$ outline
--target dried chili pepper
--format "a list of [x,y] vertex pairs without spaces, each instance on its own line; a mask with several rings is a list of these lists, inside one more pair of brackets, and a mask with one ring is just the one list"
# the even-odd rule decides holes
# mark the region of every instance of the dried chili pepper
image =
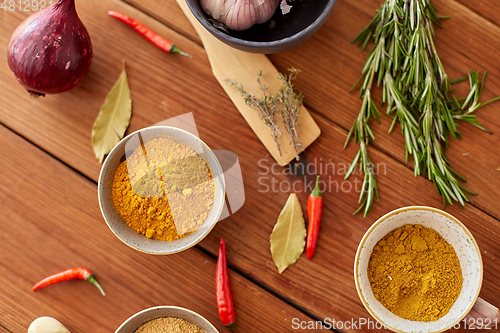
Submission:
[[33,286],[32,289],[34,291],[42,288],[59,282],[71,280],[76,279],[82,279],[87,281],[97,286],[103,296],[105,294],[102,288],[95,278],[95,277],[91,271],[85,268],[78,267],[76,268],[72,268],[50,276],[42,280]]
[[223,239],[221,239],[219,248],[217,264],[216,269],[216,295],[219,314],[221,320],[224,325],[234,332],[235,328],[234,325],[235,321],[235,317],[234,306],[230,287],[229,278],[227,268],[227,264],[225,247],[225,243]]
[[114,11],[108,11],[108,15],[119,20],[127,25],[133,29],[138,33],[144,38],[156,46],[160,49],[166,52],[174,54],[180,54],[188,57],[192,57],[190,55],[181,51],[174,45],[138,21],[124,14],[119,13]]
[[323,201],[321,194],[319,190],[319,184],[320,176],[317,176],[316,181],[315,187],[311,193],[308,198],[308,211],[309,221],[307,241],[307,256],[310,261],[315,251],[316,247],[319,230],[322,211]]

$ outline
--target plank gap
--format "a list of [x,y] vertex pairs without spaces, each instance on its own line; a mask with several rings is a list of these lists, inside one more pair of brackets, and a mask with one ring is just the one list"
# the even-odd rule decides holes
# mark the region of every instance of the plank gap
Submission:
[[12,133],[17,135],[25,141],[31,144],[40,150],[53,158],[86,179],[97,185],[97,182],[92,179],[74,167],[63,161],[47,150],[38,145],[21,134],[8,126],[5,124],[0,122],[0,125]]
[[1,324],[0,325],[0,332],[5,333],[14,333],[11,331]]
[[[321,322],[325,325],[325,320],[311,313],[311,312],[300,306],[288,298],[274,290],[262,282],[250,276],[232,264],[228,263],[228,268],[271,295],[282,301],[286,304],[299,311],[314,321]],[[88,181],[95,185],[98,183],[78,170],[63,161],[25,137],[4,124],[0,123],[1,126],[12,133],[18,136],[38,149],[81,176]],[[217,255],[204,248],[199,243],[193,247],[198,251],[217,261]],[[0,333],[13,333],[1,324],[0,325]],[[339,333],[344,333],[343,331],[332,328],[331,331]]]
[[[97,186],[97,182],[82,172],[57,157],[48,151],[6,125],[0,122],[1,126],[20,137],[64,165]],[[274,294],[278,297],[283,297],[284,302],[290,302],[290,304],[305,314],[314,318],[319,318],[300,308],[300,307],[284,297],[268,288],[253,278],[231,265],[233,270],[237,271],[240,274],[257,285]],[[343,131],[346,137],[348,132],[344,127],[320,112],[305,104],[306,107],[310,113],[323,118],[326,121],[336,126]],[[413,169],[391,154],[372,144],[368,145],[391,159],[404,166],[408,170],[413,170]],[[466,203],[473,207],[487,216],[499,222],[500,220],[496,217],[470,202]],[[194,246],[203,252],[210,253],[210,252],[199,245]],[[418,176],[423,178],[430,183],[430,180],[422,176]],[[217,258],[216,254],[211,254],[213,258]],[[375,206],[378,202],[374,202]]]
[[[69,164],[60,159],[53,154],[48,151],[27,138],[18,132],[11,128],[5,124],[0,122],[0,125],[11,132],[17,135],[27,142],[28,142],[45,153],[83,177],[97,186],[97,182],[85,174]],[[310,113],[321,117],[326,121],[336,126],[343,131],[346,137],[347,137],[348,130],[338,123],[328,117],[322,113],[317,111],[306,103],[304,104]],[[373,144],[368,145],[373,149],[377,150],[384,155],[392,159],[398,163],[404,166],[408,170],[413,170],[413,168],[408,166],[408,165],[391,154]],[[473,207],[487,216],[495,220],[500,222],[500,219],[485,211],[479,207],[470,202],[466,203]],[[247,279],[254,279],[241,272],[239,274],[244,275]],[[206,251],[201,246],[197,245],[196,247],[201,250]],[[425,179],[430,183],[430,180],[422,176],[418,176]],[[373,203],[377,205],[377,202]],[[216,257],[214,253],[214,259]],[[306,312],[303,313],[307,314]]]
[[[146,9],[142,9],[138,4],[134,4],[134,0],[121,0],[126,4],[150,17],[168,27],[203,48],[203,45],[195,39],[191,38],[189,34],[182,33],[182,29],[174,29],[171,25],[167,24],[168,20],[163,19],[159,16],[155,15],[155,13]],[[403,159],[398,158],[397,152],[389,149],[383,149],[385,148],[378,143],[381,141],[377,141],[371,144],[372,147],[397,161],[405,166],[409,170],[414,170],[414,168],[406,164]],[[323,116],[330,123],[334,124],[348,133],[349,129],[344,125],[343,127],[341,119],[335,120],[330,118],[329,113],[321,113],[317,111],[306,102],[305,101],[305,106],[312,112]],[[492,23],[491,24],[496,27],[500,27],[486,18],[485,18],[465,5],[455,0],[453,1],[465,11],[471,12],[474,17],[478,19],[482,19],[486,22]],[[489,216],[494,218],[496,220],[500,220],[498,216],[494,216],[491,211],[486,211],[487,207],[479,208],[481,204],[480,202],[476,204],[470,203],[469,204]],[[350,92],[350,94],[354,93],[359,90],[355,90],[354,92]],[[461,52],[460,53],[466,57],[466,55]],[[447,13],[443,13],[441,14],[447,15]],[[369,44],[373,46],[373,43]],[[452,15],[451,19],[453,19]],[[353,117],[352,121],[354,121]]]
[[[279,293],[275,290],[241,270],[234,265],[228,262],[227,264],[229,269],[233,270],[233,271],[242,276],[262,289],[267,292],[281,300],[287,304],[301,312],[315,321],[325,324],[325,320],[320,318],[291,300],[285,296]],[[194,246],[199,249],[203,253],[217,261],[217,255],[216,255],[198,244]],[[334,332],[341,333],[345,333],[339,329],[331,328],[330,330]]]
[[[132,8],[157,21],[164,25],[166,27],[177,33],[190,41],[204,48],[203,44],[196,40],[183,33],[181,30],[175,28],[175,27],[168,24],[163,20],[159,17],[155,16],[148,12],[143,10],[127,0],[120,0],[130,6]],[[173,45],[177,44],[174,42],[172,42]]]
[[[402,165],[409,171],[413,171],[414,169],[413,167],[409,166],[401,160],[397,159],[396,157],[375,145],[373,144],[369,144],[368,147],[376,150],[389,158],[393,159],[397,163]],[[344,132],[347,137],[348,131],[344,127],[338,124],[326,116],[316,111],[312,107],[306,106],[309,112],[317,116],[324,118],[324,120],[336,126]],[[466,205],[469,205],[488,216],[495,220],[500,222],[500,219],[485,211],[479,207],[470,202],[467,202]],[[431,182],[428,178],[420,175],[419,177],[423,177],[426,181]],[[374,201],[374,205],[376,205],[378,201]],[[460,205],[457,201],[455,204]],[[355,144],[354,142],[349,144]],[[448,203],[447,206],[451,206]],[[474,195],[469,195],[472,196]]]
[[474,10],[470,7],[465,4],[460,2],[456,0],[452,0],[459,6],[460,6],[476,15],[479,20],[479,18],[495,26],[500,28],[500,25],[494,22],[482,15],[477,11]]

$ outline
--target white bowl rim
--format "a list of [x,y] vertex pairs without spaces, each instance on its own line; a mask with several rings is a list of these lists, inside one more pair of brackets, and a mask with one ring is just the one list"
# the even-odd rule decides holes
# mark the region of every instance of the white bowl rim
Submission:
[[135,131],[131,133],[118,142],[107,155],[105,160],[101,167],[98,180],[98,200],[101,213],[108,227],[117,238],[125,244],[133,249],[143,253],[157,255],[166,255],[175,254],[186,250],[194,246],[203,240],[211,231],[217,223],[223,211],[224,205],[222,206],[212,224],[200,238],[191,244],[172,251],[163,253],[159,252],[150,252],[137,247],[133,246],[127,242],[114,231],[104,213],[103,200],[102,200],[99,188],[103,186],[104,172],[105,166],[109,163],[108,157],[114,155],[118,149],[118,147],[132,136],[146,130],[153,128],[157,128],[172,129],[183,132],[199,141],[206,150],[213,155],[214,159],[218,166],[219,170],[221,170],[221,175],[223,195],[225,198],[226,189],[226,185],[222,167],[217,157],[212,150],[202,139],[190,132],[180,128],[172,126],[167,126],[163,125],[159,126],[152,125]]
[[[471,239],[479,259],[480,269],[480,278],[479,285],[470,306],[464,312],[456,322],[460,322],[470,311],[476,302],[482,287],[483,277],[483,265],[481,253],[478,245],[470,231],[469,231],[465,225],[452,215],[442,210],[433,207],[425,206],[408,206],[406,207],[398,208],[384,215],[374,222],[365,233],[358,246],[355,257],[354,266],[354,276],[357,293],[361,300],[364,307],[370,314],[373,317],[380,323],[385,324],[372,310],[368,305],[362,293],[357,276],[360,252],[368,237],[374,229],[388,218],[399,213],[406,211],[416,211],[421,210],[434,212],[442,215],[457,223]],[[453,324],[441,329],[427,333],[438,333],[443,332],[452,328]],[[400,330],[387,326],[386,328],[395,332],[402,333],[407,333],[407,331]]]
[[[160,309],[173,309],[185,312],[193,315],[201,319],[211,328],[216,332],[218,332],[218,330],[205,318],[199,314],[191,310],[182,307],[176,306],[155,306],[140,311],[136,313],[128,318],[119,326],[115,332],[116,333],[120,331],[118,330],[124,329],[122,328],[136,317],[148,312],[153,311]],[[162,316],[158,317],[159,318]]]

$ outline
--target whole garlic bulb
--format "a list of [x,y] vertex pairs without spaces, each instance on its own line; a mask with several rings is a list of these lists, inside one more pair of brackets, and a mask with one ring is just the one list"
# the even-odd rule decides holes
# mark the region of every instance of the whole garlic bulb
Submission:
[[34,320],[30,325],[28,329],[28,333],[70,333],[70,331],[61,323],[57,320],[51,317],[43,316],[45,317],[40,317]]
[[226,25],[229,29],[236,30],[244,30],[249,28],[255,24],[261,24],[267,22],[273,15],[278,5],[280,0],[200,0],[201,7],[205,12],[216,20]]

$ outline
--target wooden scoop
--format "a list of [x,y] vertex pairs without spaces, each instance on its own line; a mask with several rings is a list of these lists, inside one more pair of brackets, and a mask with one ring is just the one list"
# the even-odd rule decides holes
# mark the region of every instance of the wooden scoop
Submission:
[[[268,87],[268,93],[272,94],[278,91],[283,84],[278,78],[279,72],[265,55],[248,53],[233,48],[223,43],[210,34],[197,20],[188,7],[185,0],[176,0],[202,40],[205,49],[214,75],[252,129],[279,165],[283,166],[290,162],[296,156],[290,141],[290,136],[286,131],[280,119],[277,123],[283,134],[280,140],[281,155],[272,137],[270,129],[259,116],[258,111],[253,109],[246,105],[243,98],[234,86],[229,86],[225,79],[234,80],[243,86],[245,90],[261,97],[262,93],[257,82],[257,73],[262,71],[261,81]],[[304,149],[310,145],[320,134],[320,129],[306,109],[301,107],[298,123],[300,130],[299,136]]]

